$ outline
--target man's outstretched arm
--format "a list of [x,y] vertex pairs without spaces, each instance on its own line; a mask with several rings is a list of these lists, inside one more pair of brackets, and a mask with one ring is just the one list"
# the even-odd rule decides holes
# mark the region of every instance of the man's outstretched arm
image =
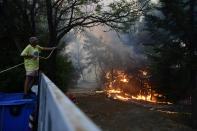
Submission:
[[41,50],[45,50],[48,51],[56,49],[58,47],[43,47],[39,46],[37,47]]

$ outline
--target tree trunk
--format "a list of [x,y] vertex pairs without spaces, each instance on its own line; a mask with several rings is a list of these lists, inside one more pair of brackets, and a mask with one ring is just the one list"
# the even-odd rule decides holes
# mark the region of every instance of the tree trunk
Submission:
[[[51,0],[45,0],[47,12],[48,30],[49,28],[49,42],[47,46],[50,47],[57,46],[58,43],[57,38],[57,33],[56,28],[54,24],[54,22],[53,9]],[[56,61],[57,51],[54,51],[53,55],[51,57],[47,62],[48,67],[47,65],[46,68],[47,66],[46,70],[47,68],[47,74],[51,80],[55,82],[56,80]]]

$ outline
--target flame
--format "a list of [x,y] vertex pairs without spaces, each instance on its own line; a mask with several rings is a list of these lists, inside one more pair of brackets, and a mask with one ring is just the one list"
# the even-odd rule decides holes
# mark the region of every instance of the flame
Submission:
[[145,76],[147,76],[148,73],[145,71],[144,71],[141,73]]
[[[105,91],[108,97],[110,97],[114,99],[117,99],[122,101],[137,100],[141,100],[150,102],[155,103],[171,104],[173,103],[167,102],[161,102],[157,101],[156,96],[162,97],[162,95],[155,92],[156,91],[151,90],[151,86],[149,85],[148,81],[143,81],[143,90],[145,90],[145,92],[144,94],[141,88],[137,88],[138,90],[138,94],[136,95],[135,93],[135,95],[130,92],[128,92],[128,90],[135,89],[137,89],[136,88],[132,86],[131,82],[133,77],[128,77],[130,76],[123,71],[119,70],[116,70],[112,72],[107,72],[105,77],[106,79],[105,87]],[[143,76],[147,76],[148,73],[149,72],[140,70]]]
[[109,94],[117,93],[121,93],[121,91],[119,90],[112,89],[107,91]]
[[106,91],[108,95],[108,97],[112,97],[113,99],[117,99],[121,100],[126,101],[133,99],[138,100],[142,100],[152,102],[158,102],[156,100],[152,99],[151,95],[146,96],[144,95],[138,95],[136,96],[130,95],[119,90],[111,89],[110,90],[106,90]]
[[125,78],[124,78],[120,80],[121,82],[128,83],[128,80]]
[[106,91],[108,95],[108,97],[113,97],[113,99],[118,99],[124,101],[130,100],[132,98],[121,95],[122,93],[122,91],[113,89],[110,90],[106,90]]
[[138,71],[141,72],[143,76],[147,76],[148,74],[148,72],[144,70],[143,70]]
[[117,98],[120,100],[127,101],[131,99],[132,98],[122,96],[120,95],[116,95],[116,99]]
[[148,96],[141,95],[137,95],[137,97],[133,96],[132,95],[132,99],[141,100],[152,102],[154,102],[154,103],[158,101],[155,100],[151,98],[153,97],[149,94]]

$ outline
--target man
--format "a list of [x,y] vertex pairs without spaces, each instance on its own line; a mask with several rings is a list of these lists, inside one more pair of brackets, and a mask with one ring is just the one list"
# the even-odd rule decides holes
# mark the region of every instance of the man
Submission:
[[24,57],[24,62],[26,73],[26,77],[24,85],[24,96],[27,96],[28,92],[32,85],[35,79],[38,75],[39,65],[39,55],[40,51],[45,50],[53,50],[57,48],[55,47],[50,48],[44,47],[42,47],[38,45],[38,41],[37,37],[30,37],[29,42],[31,43],[22,51],[21,56]]

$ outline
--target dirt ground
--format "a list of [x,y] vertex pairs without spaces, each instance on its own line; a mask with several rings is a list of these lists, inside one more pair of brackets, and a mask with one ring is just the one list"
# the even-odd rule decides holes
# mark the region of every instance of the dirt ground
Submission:
[[[189,127],[183,124],[181,124],[171,119],[171,114],[170,116],[165,114],[160,113],[154,110],[149,110],[151,109],[147,108],[131,103],[119,101],[107,98],[104,94],[90,94],[92,95],[84,94],[75,94],[77,98],[78,104],[77,102],[77,106],[97,124],[102,130],[107,131],[194,131]],[[174,117],[173,115],[172,118]]]

